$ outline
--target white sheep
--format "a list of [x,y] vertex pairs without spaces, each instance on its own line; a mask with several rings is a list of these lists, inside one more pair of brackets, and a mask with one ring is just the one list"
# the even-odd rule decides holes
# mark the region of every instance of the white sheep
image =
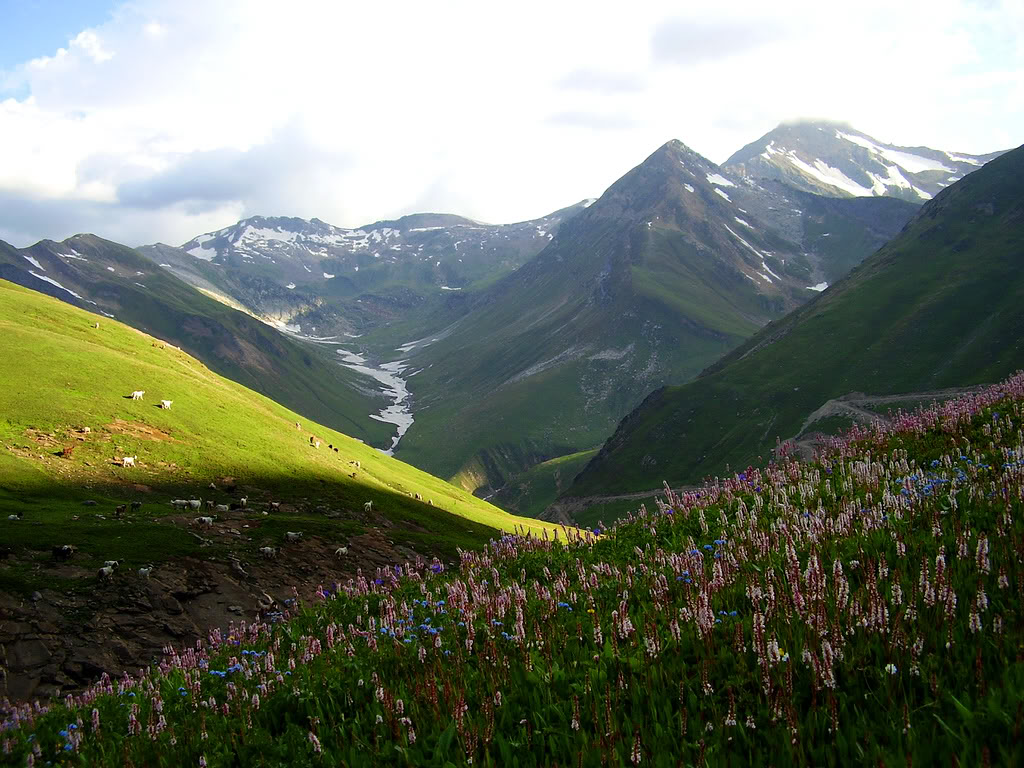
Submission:
[[342,557],[348,555],[348,546],[343,546],[339,547],[335,550],[335,556]]
[[98,322],[95,322],[93,326],[95,329],[99,329],[100,325]]
[[212,527],[214,522],[214,518],[209,516],[203,516],[194,518],[193,523],[198,526],[203,527]]
[[286,531],[285,536],[285,540],[289,542],[295,542],[299,541],[302,537],[302,532]]
[[239,501],[240,503],[241,508],[245,509],[247,506],[247,501],[248,501],[247,497],[240,497]]
[[280,502],[270,502],[269,505],[271,511],[280,511]]
[[144,397],[145,391],[136,390],[131,393],[131,400],[140,400]]
[[152,566],[149,567],[139,568],[138,573],[139,576],[145,578],[149,578],[152,571]]
[[137,454],[136,456],[124,456],[122,459],[122,467],[135,467],[135,462],[137,458]]
[[170,409],[173,401],[169,400],[161,400],[160,404],[160,408],[166,410]]
[[11,521],[18,521],[22,519],[22,513],[16,513],[18,514],[14,514],[8,515],[8,520]]
[[107,566],[103,566],[98,571],[98,576],[100,579],[107,580],[112,579],[114,572],[114,568]]
[[295,423],[295,426],[297,430],[301,430],[301,426],[299,422],[297,420]]
[[372,510],[372,500],[364,503],[363,508],[365,512],[368,512]]
[[275,558],[277,554],[277,550],[273,547],[266,546],[260,548],[259,551],[265,559],[270,559]]
[[189,505],[189,501],[184,499],[171,500],[170,504],[175,508],[180,509],[186,509]]
[[220,513],[224,513],[229,511],[229,506],[225,504],[216,504],[213,508],[216,512]]
[[115,569],[119,568],[119,560],[109,560],[104,562],[104,567],[107,567]]
[[201,499],[188,499],[188,505],[194,510],[199,510],[203,503]]

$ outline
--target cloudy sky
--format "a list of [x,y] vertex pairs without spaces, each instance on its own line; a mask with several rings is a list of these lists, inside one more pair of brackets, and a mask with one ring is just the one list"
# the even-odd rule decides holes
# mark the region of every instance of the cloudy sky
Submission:
[[807,2],[515,2],[315,2],[311,0],[0,0],[0,238],[19,246],[87,231],[133,245],[157,241],[177,244],[250,215],[293,215],[351,227],[416,211],[453,212],[496,223],[529,219],[599,193],[664,142],[676,137],[717,163],[784,120],[811,116],[842,120],[883,141],[981,153],[1024,143],[1024,4],[1018,0]]

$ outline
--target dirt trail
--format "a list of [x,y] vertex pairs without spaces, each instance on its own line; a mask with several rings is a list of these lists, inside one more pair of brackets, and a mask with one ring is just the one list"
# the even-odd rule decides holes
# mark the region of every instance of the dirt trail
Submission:
[[[625,500],[632,500],[664,496],[664,486],[652,490],[613,495],[600,495],[584,497],[568,497],[557,501],[548,506],[538,517],[542,520],[570,526],[576,525],[573,515],[591,506]],[[679,486],[672,489],[677,493],[699,490],[699,486]]]

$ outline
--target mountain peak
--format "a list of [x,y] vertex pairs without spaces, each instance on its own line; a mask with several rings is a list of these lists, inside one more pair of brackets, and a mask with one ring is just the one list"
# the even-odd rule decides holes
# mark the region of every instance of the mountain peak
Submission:
[[781,124],[757,140],[747,145],[730,157],[722,167],[742,177],[775,180],[804,191],[835,197],[860,197],[881,196],[896,197],[920,204],[1001,153],[984,155],[966,155],[923,147],[903,147],[882,142],[842,122],[804,120]]

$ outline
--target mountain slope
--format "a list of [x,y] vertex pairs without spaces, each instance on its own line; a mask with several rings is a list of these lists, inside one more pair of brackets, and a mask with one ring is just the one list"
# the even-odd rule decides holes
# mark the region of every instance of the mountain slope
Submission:
[[798,122],[781,125],[732,155],[723,166],[734,174],[749,178],[778,180],[794,188],[829,196],[892,196],[919,203],[930,198],[1003,152],[980,155],[948,152],[922,147],[902,147],[881,142],[844,124],[825,122]]
[[[311,422],[265,397],[217,375],[185,353],[113,320],[94,327],[95,316],[5,281],[0,282],[0,484],[0,646],[7,648],[0,691],[21,698],[148,663],[168,642],[192,642],[242,613],[251,616],[263,591],[282,601],[294,585],[309,597],[319,582],[333,589],[334,582],[422,556],[457,561],[457,548],[477,547],[515,526],[541,531],[536,521],[516,518],[468,494],[338,432]],[[169,499],[203,499],[226,508],[177,511],[168,504]],[[122,562],[117,576],[98,589],[97,568],[113,558]],[[51,547],[72,544],[79,550],[65,561],[51,557]],[[196,515],[214,515],[212,526],[189,525]],[[118,517],[114,507],[131,501],[142,504]],[[274,558],[266,558],[260,547],[281,547]],[[288,542],[286,530],[304,533],[299,542]],[[121,456],[135,456],[134,467],[121,467]],[[125,397],[135,389],[146,391],[142,401]],[[150,579],[135,573],[143,565],[154,569]],[[173,401],[170,410],[157,407],[161,399]],[[342,558],[334,553],[342,544],[350,549]],[[37,589],[42,599],[25,600]]]
[[444,302],[452,294],[487,285],[528,261],[547,244],[562,222],[584,209],[589,200],[538,219],[509,225],[492,225],[449,214],[415,214],[354,229],[339,228],[321,221],[281,217],[253,217],[226,228],[197,237],[177,249],[159,243],[139,250],[189,283],[232,300],[256,315],[319,335],[348,333],[358,334]]
[[0,277],[55,297],[79,307],[117,319],[187,350],[219,373],[263,393],[306,415],[373,444],[387,444],[392,429],[366,416],[382,407],[378,393],[366,386],[360,377],[325,358],[327,353],[315,346],[301,344],[251,317],[203,295],[134,250],[91,235],[78,235],[59,243],[44,241],[22,250],[0,242]]
[[1024,147],[999,157],[936,196],[894,240],[811,303],[767,327],[688,384],[655,391],[627,417],[565,495],[571,497],[659,488],[661,482],[686,483],[767,457],[777,440],[798,434],[806,418],[826,401],[856,391],[876,394],[924,391],[995,381],[1024,365]]
[[[669,142],[610,187],[596,203],[563,224],[545,251],[490,289],[468,297],[469,313],[424,343],[405,351],[416,401],[416,423],[403,440],[398,455],[441,476],[456,478],[468,488],[499,488],[512,475],[538,462],[598,446],[619,420],[655,386],[686,380],[765,324],[812,297],[835,271],[834,259],[847,257],[804,241],[825,220],[822,214],[803,211],[811,196],[793,195],[781,185],[758,185],[732,176],[679,142]],[[829,202],[829,214],[860,234],[874,248],[897,230],[916,208],[899,200]],[[854,216],[841,213],[847,202],[869,203]]]

